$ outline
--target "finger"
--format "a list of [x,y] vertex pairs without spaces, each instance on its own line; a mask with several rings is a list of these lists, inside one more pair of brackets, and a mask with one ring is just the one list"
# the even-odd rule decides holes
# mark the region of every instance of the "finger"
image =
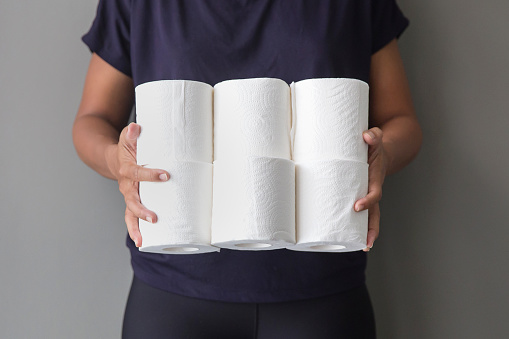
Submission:
[[355,211],[359,212],[360,211],[371,208],[372,207],[380,201],[382,197],[382,192],[381,185],[373,185],[373,186],[366,196],[356,201],[354,207]]
[[119,171],[120,176],[127,178],[136,182],[144,181],[157,182],[163,182],[169,180],[170,175],[167,171],[160,169],[152,169],[137,165],[134,163],[130,163],[132,164],[127,164],[121,167]]
[[381,176],[376,168],[370,168],[369,177],[368,191],[367,195],[360,199],[355,202],[354,207],[355,211],[361,211],[370,208],[376,204],[381,200],[382,196],[382,184],[383,184]]
[[142,219],[148,222],[153,223],[157,222],[157,215],[153,212],[149,210],[141,204],[139,196],[137,192],[130,192],[125,197],[125,202],[127,207],[132,213],[136,218]]
[[382,197],[382,187],[384,180],[384,175],[381,168],[379,162],[373,162],[369,167],[368,190],[368,194],[364,197],[356,201],[354,207],[356,211],[360,211],[369,208],[380,201]]
[[[137,143],[137,139],[140,133],[141,128],[138,124],[134,123],[130,123],[128,126],[123,129],[119,137],[119,146],[123,148],[127,153],[129,159],[136,159]],[[126,153],[119,153],[119,156],[124,156],[125,158]]]
[[125,220],[130,238],[132,239],[135,244],[136,247],[140,247],[142,243],[142,239],[140,231],[139,233],[138,218],[127,208],[126,207],[125,216]]
[[380,213],[379,204],[374,205],[369,211],[368,222],[367,245],[367,247],[363,250],[365,251],[369,251],[373,246],[374,242],[378,237],[379,233]]
[[130,123],[127,128],[125,140],[136,149],[137,143],[137,138],[139,137],[141,130],[141,126],[135,123]]
[[365,131],[364,131],[362,135],[365,142],[369,145],[376,145],[382,142],[383,133],[381,129],[377,127],[374,127],[370,129]]

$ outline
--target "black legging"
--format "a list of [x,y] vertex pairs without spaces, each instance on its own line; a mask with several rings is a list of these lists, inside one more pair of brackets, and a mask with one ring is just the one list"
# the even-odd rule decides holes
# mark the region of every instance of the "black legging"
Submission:
[[204,300],[173,294],[150,286],[134,277],[125,311],[122,335],[123,339],[203,338],[212,339],[217,338],[226,339],[231,338],[240,339],[257,338],[262,339],[275,338],[280,339],[289,338],[296,339],[303,338],[322,339],[333,338],[337,339],[348,338],[376,338],[375,325],[372,307],[367,289],[365,285],[337,294],[308,300],[274,303],[233,303]]

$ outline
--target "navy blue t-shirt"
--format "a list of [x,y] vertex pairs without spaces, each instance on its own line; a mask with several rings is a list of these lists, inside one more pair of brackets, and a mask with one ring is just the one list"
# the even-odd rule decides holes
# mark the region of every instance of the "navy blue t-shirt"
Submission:
[[[409,23],[393,0],[136,0],[100,0],[96,17],[89,31],[82,38],[89,48],[112,66],[133,79],[134,86],[154,80],[173,79],[196,80],[214,85],[223,80],[243,78],[269,77],[282,79],[288,83],[310,78],[339,77],[356,78],[369,83],[370,56],[402,33]],[[136,276],[152,286],[178,294],[207,299],[240,302],[272,302],[301,299],[333,294],[365,283],[366,253],[362,251],[342,253],[316,253],[285,250],[259,251],[239,251],[223,249],[217,253],[183,255],[159,254],[140,252],[128,236],[126,242],[131,254],[132,267]]]

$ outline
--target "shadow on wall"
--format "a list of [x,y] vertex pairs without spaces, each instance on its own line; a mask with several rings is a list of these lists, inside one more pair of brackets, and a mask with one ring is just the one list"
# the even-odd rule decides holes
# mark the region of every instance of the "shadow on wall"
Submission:
[[[507,177],[508,159],[502,156],[508,149],[503,126],[509,126],[507,115],[501,115],[501,108],[507,107],[507,99],[502,90],[504,81],[496,73],[503,64],[481,65],[486,49],[472,50],[477,41],[468,42],[462,31],[474,12],[480,13],[480,8],[465,9],[453,11],[450,4],[442,7],[434,1],[418,2],[398,1],[412,24],[402,37],[400,45],[412,91],[417,113],[424,135],[423,146],[418,157],[404,170],[386,179],[381,207],[381,225],[380,236],[368,257],[368,284],[375,310],[379,338],[443,338],[456,337],[467,338],[500,337],[506,322],[502,316],[508,312],[504,300],[509,300],[509,295],[503,283],[508,279],[507,273],[500,268],[504,266],[501,250],[506,246],[507,232],[507,216],[497,202],[507,201],[508,182]],[[508,53],[507,45],[500,55],[493,51],[498,56]],[[458,23],[451,23],[453,13]],[[493,20],[486,15],[481,21]],[[478,47],[483,47],[480,37]]]
[[[501,202],[506,193],[504,187],[492,185],[485,173],[472,166],[469,154],[457,154],[448,161],[456,166],[441,162],[440,157],[448,155],[429,145],[420,158],[403,172],[387,179],[382,206],[381,234],[369,256],[368,283],[376,313],[379,338],[430,338],[455,337],[470,330],[480,332],[463,338],[483,338],[481,329],[474,323],[494,325],[490,329],[496,332],[504,323],[502,308],[503,300],[509,300],[505,285],[507,279],[495,277],[503,266],[501,252],[505,242],[496,227],[504,227],[500,223],[487,221],[486,216],[491,214],[490,206],[479,206],[479,199],[489,197]],[[471,319],[473,323],[468,323],[464,319]],[[496,290],[505,292],[500,295]]]

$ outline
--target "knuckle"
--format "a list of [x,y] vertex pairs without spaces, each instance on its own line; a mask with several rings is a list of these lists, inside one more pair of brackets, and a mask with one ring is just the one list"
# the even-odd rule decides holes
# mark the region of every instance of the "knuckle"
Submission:
[[125,201],[126,205],[129,209],[133,215],[136,215],[136,210],[137,212],[136,205],[136,201],[133,196],[132,194],[126,194],[125,197]]
[[373,189],[372,194],[373,199],[374,203],[375,203],[381,200],[382,196],[382,192],[381,188],[377,187],[378,188]]
[[134,181],[139,182],[140,180],[139,181],[140,175],[140,167],[138,166],[137,165],[134,169],[133,173],[133,177]]
[[150,177],[152,181],[158,181],[159,179],[159,173],[157,171],[151,170],[149,174]]
[[128,194],[129,197],[131,201],[133,201],[135,203],[139,203],[140,201],[139,195],[138,194],[136,190],[132,189],[131,189]]
[[132,217],[133,216],[126,215],[125,220],[127,226],[128,232],[129,230],[130,235],[133,234],[136,228],[135,226],[136,224],[136,218]]
[[129,186],[132,191],[135,192],[136,195],[138,195],[139,189],[139,183],[137,182],[131,182]]
[[136,191],[135,187],[132,182],[127,182],[124,184],[124,188],[125,194],[130,195],[131,195]]
[[136,201],[131,193],[127,193],[126,195],[125,193],[124,199],[126,203],[127,208],[133,213],[130,214],[134,214],[135,212],[135,207]]
[[126,167],[125,166],[121,166],[119,169],[119,173],[121,177],[127,177],[128,171]]
[[383,135],[383,131],[378,127],[373,127],[372,130],[374,132],[376,136],[381,137]]
[[124,146],[125,150],[129,155],[134,156],[136,155],[136,145],[133,144],[133,141],[126,140],[126,143],[125,141]]
[[125,196],[128,191],[128,187],[131,185],[129,185],[123,180],[121,181],[119,181],[119,191]]

